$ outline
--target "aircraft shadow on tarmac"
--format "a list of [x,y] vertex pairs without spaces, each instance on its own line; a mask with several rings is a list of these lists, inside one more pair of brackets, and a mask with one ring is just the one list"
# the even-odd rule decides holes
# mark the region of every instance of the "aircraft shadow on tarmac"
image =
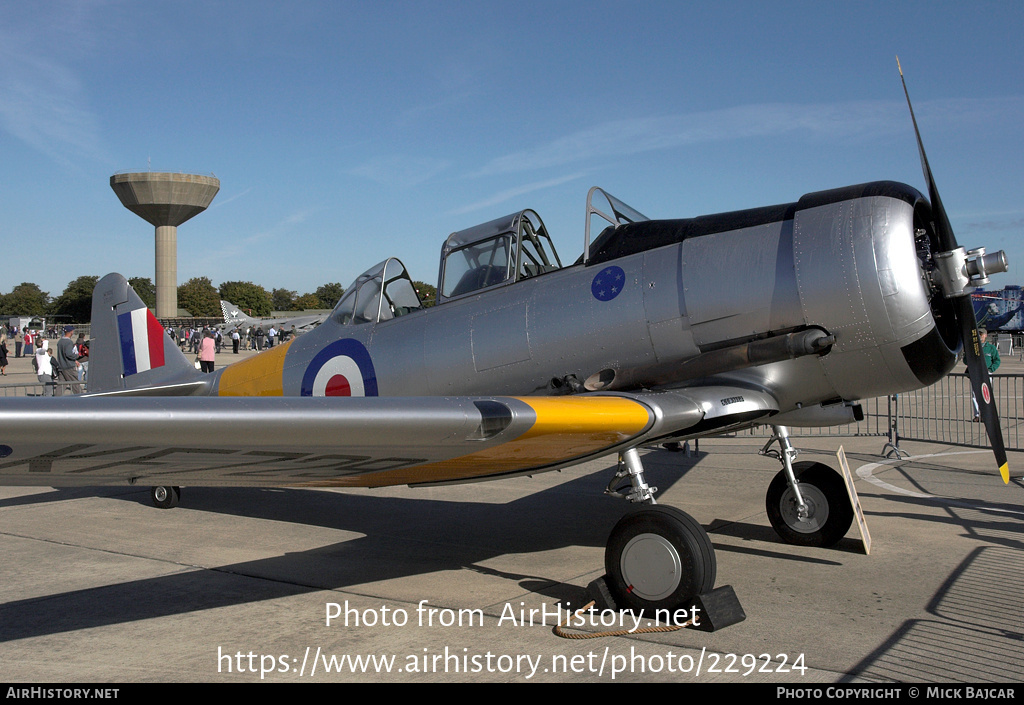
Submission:
[[[887,639],[849,671],[842,681],[876,680],[906,682],[932,682],[995,683],[1018,682],[1024,665],[1024,594],[1019,587],[1024,584],[1024,512],[1020,504],[935,496],[919,497],[891,493],[874,495],[861,490],[861,498],[882,497],[887,510],[866,512],[870,516],[897,517],[923,523],[940,523],[963,528],[962,537],[990,544],[976,547],[950,575],[925,607],[936,618],[907,620]],[[929,493],[927,482],[919,479],[923,470],[950,472],[948,467],[914,461],[914,472],[901,471],[903,481],[919,492]],[[1020,487],[1019,477],[1013,481]]]
[[[182,509],[355,532],[359,537],[325,546],[242,563],[176,571],[172,574],[0,604],[0,642],[186,613],[441,571],[469,570],[518,582],[521,589],[581,605],[584,590],[548,576],[508,572],[484,565],[487,561],[508,554],[528,554],[572,546],[603,548],[610,529],[628,508],[624,502],[610,500],[602,493],[613,466],[504,503],[497,503],[291,490],[219,488],[186,488]],[[0,508],[94,496],[149,503],[149,493],[123,488],[76,488],[0,501]],[[665,490],[701,460],[668,453],[675,460],[671,474],[653,466],[648,478]],[[754,538],[780,542],[770,528],[731,526],[731,533],[748,531]],[[765,557],[802,561],[807,558],[766,550],[752,549]],[[589,569],[602,571],[603,549]]]
[[845,682],[862,681],[993,683],[1019,682],[1024,658],[1024,595],[1019,588],[1024,582],[1024,552],[1000,546],[984,547],[976,549],[962,562],[935,594],[925,609],[936,618],[908,620],[888,639],[851,669],[841,680]]
[[[884,500],[875,506],[886,506],[884,510],[865,511],[866,516],[897,517],[919,522],[939,523],[963,527],[965,536],[1017,549],[1024,549],[1024,509],[1019,500],[1015,502],[949,497],[935,494],[929,479],[939,472],[940,488],[945,476],[953,473],[958,479],[968,474],[981,478],[984,484],[991,484],[991,472],[952,469],[946,465],[916,460],[909,466],[896,466],[892,469],[900,474],[900,485],[905,485],[915,492],[930,495],[925,497],[893,493],[873,493],[862,487],[858,492],[861,498],[878,498]],[[997,496],[1017,498],[1021,495],[1012,489],[1024,486],[1020,478],[1011,478],[1011,488],[1001,492]],[[942,513],[935,512],[935,508],[942,508]]]
[[[1019,505],[965,500],[961,501],[938,498],[932,499],[893,495],[886,495],[884,500],[906,507],[905,511],[879,511],[865,512],[869,515],[899,517],[921,522],[940,523],[963,527],[965,536],[1018,549],[1024,549],[1024,511]],[[938,505],[945,509],[945,515],[923,511],[926,507],[934,507]],[[913,511],[914,507],[920,507],[922,511]],[[873,495],[861,493],[862,498]]]

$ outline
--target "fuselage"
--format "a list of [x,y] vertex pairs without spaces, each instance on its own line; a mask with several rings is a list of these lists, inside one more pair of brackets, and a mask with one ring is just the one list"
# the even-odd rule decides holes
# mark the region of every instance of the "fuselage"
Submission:
[[[922,271],[928,255],[921,253],[928,204],[915,189],[891,181],[805,195],[797,203],[685,220],[646,221],[609,228],[592,246],[589,260],[519,281],[509,281],[436,306],[376,322],[344,323],[334,314],[313,332],[218,372],[207,390],[213,395],[332,395],[428,396],[451,395],[546,395],[598,390],[680,387],[724,380],[773,393],[782,411],[830,401],[861,399],[922,387],[946,373],[955,361],[956,339],[944,328],[942,304],[932,296]],[[755,354],[780,336],[816,330],[830,337],[827,350],[764,359]]]

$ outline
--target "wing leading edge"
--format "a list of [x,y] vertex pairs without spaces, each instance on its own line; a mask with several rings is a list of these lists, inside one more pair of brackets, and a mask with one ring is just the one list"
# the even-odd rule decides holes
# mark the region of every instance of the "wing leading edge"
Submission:
[[5,399],[0,406],[0,484],[41,486],[142,485],[220,486],[365,486],[461,482],[565,467],[655,438],[691,435],[769,415],[778,409],[768,394],[725,387],[706,387],[672,392],[545,397],[185,398],[180,397]]

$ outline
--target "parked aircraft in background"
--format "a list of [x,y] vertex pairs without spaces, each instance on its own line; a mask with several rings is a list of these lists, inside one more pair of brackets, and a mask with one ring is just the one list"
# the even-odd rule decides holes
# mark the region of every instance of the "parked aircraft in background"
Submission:
[[986,293],[973,295],[972,300],[979,329],[995,331],[1007,326],[1024,308],[1024,303],[1011,308],[1008,302],[1004,302],[1004,311],[1000,313],[1000,307],[997,301],[1005,301],[1002,297],[995,294]]
[[[924,387],[948,373],[963,343],[1000,470],[1007,479],[1006,456],[978,344],[970,293],[993,272],[1006,270],[1005,256],[957,246],[918,139],[930,200],[908,185],[884,181],[806,194],[792,203],[681,220],[651,220],[599,188],[588,194],[584,250],[572,264],[563,264],[538,213],[526,209],[453,234],[442,245],[436,306],[422,307],[404,266],[397,258],[381,262],[358,277],[323,323],[309,334],[205,376],[175,348],[121,275],[107,275],[95,289],[89,398],[5,399],[0,414],[6,456],[0,459],[0,484],[145,484],[160,507],[174,506],[182,485],[347,487],[464,482],[543,472],[617,452],[620,461],[608,491],[639,505],[613,528],[606,549],[607,583],[619,605],[636,609],[674,608],[713,588],[717,571],[713,545],[701,525],[679,509],[655,504],[637,448],[645,444],[684,440],[760,424],[773,426],[781,468],[766,492],[767,517],[783,540],[800,545],[831,546],[848,531],[853,514],[841,476],[823,463],[796,462],[786,427],[846,423],[858,417],[857,400]],[[591,240],[592,220],[607,225]]]
[[250,327],[255,328],[261,326],[266,332],[271,326],[283,331],[289,331],[294,326],[297,335],[310,331],[321,323],[327,318],[327,314],[303,315],[271,319],[263,318],[253,318],[243,313],[242,309],[227,301],[221,299],[220,303],[224,318],[224,324],[218,327],[226,331],[230,331],[236,328],[243,330]]

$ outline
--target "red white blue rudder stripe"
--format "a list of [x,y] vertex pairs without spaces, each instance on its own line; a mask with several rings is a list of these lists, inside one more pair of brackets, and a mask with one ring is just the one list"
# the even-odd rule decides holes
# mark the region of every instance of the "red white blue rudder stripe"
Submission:
[[164,342],[165,334],[161,325],[147,307],[117,315],[118,331],[122,358],[123,374],[127,376],[164,366],[165,362],[164,351]]

